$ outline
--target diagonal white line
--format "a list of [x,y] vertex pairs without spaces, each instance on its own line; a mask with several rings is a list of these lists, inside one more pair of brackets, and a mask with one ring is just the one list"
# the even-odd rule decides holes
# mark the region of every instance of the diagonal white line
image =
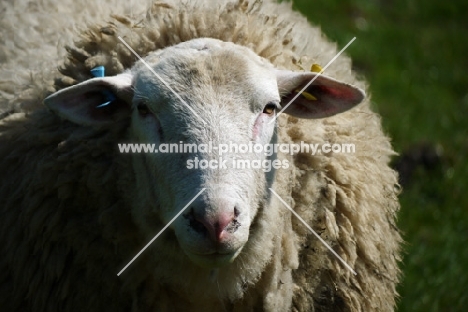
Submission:
[[179,94],[172,89],[169,84],[168,84],[152,69],[150,65],[135,52],[119,35],[118,38],[136,57],[154,74],[154,75],[171,91],[182,103],[186,105],[187,108],[191,110],[194,115],[197,116],[206,126],[206,124],[205,120],[198,115],[188,104],[188,103],[181,98]]
[[329,250],[344,264],[346,268],[350,270],[354,275],[358,274],[352,269],[350,265],[349,265],[331,248],[314,230],[296,213],[279,195],[271,188],[268,189],[287,207],[303,224],[304,224]]
[[202,188],[202,189],[185,207],[181,209],[181,211],[174,216],[167,224],[150,242],[132,259],[117,275],[118,277],[144,252],[165,230],[174,222],[176,218],[180,216],[198,196],[203,192],[204,192],[206,188]]
[[287,105],[283,107],[269,123],[271,123],[275,121],[291,103],[297,99],[317,78],[336,60],[351,44],[356,38],[357,37],[353,37],[350,41],[336,56],[332,58],[314,78],[304,87],[299,91]]

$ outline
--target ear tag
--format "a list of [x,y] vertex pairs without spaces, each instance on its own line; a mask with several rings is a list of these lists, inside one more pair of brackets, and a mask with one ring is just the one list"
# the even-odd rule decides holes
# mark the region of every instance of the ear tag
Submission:
[[[307,99],[312,101],[316,101],[317,99],[316,97],[309,93],[305,91],[301,93],[302,96]],[[301,90],[297,89],[293,92],[299,93],[300,91]]]
[[[108,105],[113,101],[116,99],[116,98],[113,93],[107,90],[103,90],[105,91],[102,91],[103,95],[105,96],[106,102],[97,106],[96,107],[96,108],[100,108]],[[104,66],[99,66],[94,68],[90,71],[93,76],[97,78],[100,77],[104,77],[105,75],[105,70]]]
[[323,71],[323,70],[320,65],[319,65],[315,63],[313,64],[312,65],[310,71],[313,72],[319,73]]
[[[302,96],[308,100],[315,101],[318,99],[316,97],[309,93],[304,91],[304,92],[301,93]],[[320,65],[319,65],[315,63],[313,64],[312,65],[310,71],[312,72],[319,73],[323,71]],[[301,91],[298,89],[296,89],[295,92],[298,93]]]

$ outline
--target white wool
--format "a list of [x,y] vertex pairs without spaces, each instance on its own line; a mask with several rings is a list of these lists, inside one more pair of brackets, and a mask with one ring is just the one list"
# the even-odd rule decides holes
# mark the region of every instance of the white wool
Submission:
[[[396,174],[387,164],[394,151],[380,126],[380,117],[370,109],[370,97],[348,111],[324,119],[303,119],[284,114],[279,117],[277,131],[265,125],[269,117],[260,113],[265,105],[288,93],[274,87],[276,81],[286,89],[280,70],[301,73],[315,63],[324,65],[337,54],[336,45],[325,39],[319,28],[310,25],[305,18],[291,10],[290,4],[240,0],[221,3],[207,0],[146,2],[46,0],[34,3],[18,0],[1,3],[0,81],[0,169],[3,173],[0,185],[0,217],[4,223],[0,231],[1,271],[0,306],[9,311],[319,311],[393,311],[395,304],[401,238],[395,224],[395,215],[399,208]],[[220,143],[230,140],[242,142],[250,130],[260,142],[297,143],[355,143],[356,154],[277,154],[278,160],[289,162],[289,168],[266,174],[261,171],[229,171],[222,175],[207,175],[205,180],[187,179],[193,173],[187,170],[180,174],[182,158],[168,155],[163,165],[148,155],[127,155],[118,153],[116,144],[136,139],[153,142],[165,138],[195,137],[202,142],[212,139]],[[116,76],[110,89],[119,97],[118,103],[131,101],[127,87],[137,92],[152,114],[143,124],[138,114],[138,102],[134,102],[99,127],[71,118],[61,110],[50,110],[42,104],[45,98],[68,87],[92,82],[90,70],[101,65],[105,67],[107,76]],[[189,229],[183,215],[167,230],[118,278],[117,273],[197,192],[201,186],[209,190],[193,205],[206,206],[206,221],[217,217],[220,207],[237,205],[239,228],[230,234],[226,250],[237,250],[230,263],[217,268],[199,266],[206,261],[189,252],[200,250],[206,242],[193,231],[191,235],[182,234]],[[193,105],[194,111],[207,121],[206,127],[173,94],[162,87],[120,40],[118,35],[154,67],[186,101],[206,105]],[[341,55],[326,71],[326,76],[365,90],[367,85],[352,72],[350,59]],[[284,205],[267,190],[271,187],[359,274],[354,275],[336,259]],[[193,57],[197,53],[212,53],[217,46],[229,49],[228,62],[220,63],[205,75],[203,57]],[[188,75],[179,74],[185,69],[196,70],[211,80],[187,81]],[[159,105],[156,96],[168,98],[170,106]],[[225,88],[207,88],[214,81]],[[193,66],[173,67],[179,61]],[[203,51],[207,42],[213,45],[210,51]]]

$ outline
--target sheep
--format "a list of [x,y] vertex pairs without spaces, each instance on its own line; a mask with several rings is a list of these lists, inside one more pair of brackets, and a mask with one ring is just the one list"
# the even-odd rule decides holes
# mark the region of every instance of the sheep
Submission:
[[[288,4],[241,0],[218,3],[206,0],[176,2],[168,0],[148,4],[133,0],[130,14],[110,0],[106,3],[61,1],[44,3],[44,10],[52,3],[59,13],[77,10],[70,15],[52,12],[51,26],[44,32],[56,37],[27,36],[28,24],[15,23],[20,36],[12,39],[13,45],[3,44],[1,87],[0,149],[2,180],[0,187],[2,275],[0,306],[7,311],[390,311],[394,310],[399,271],[401,237],[394,221],[399,208],[397,174],[387,165],[394,152],[388,138],[383,134],[379,116],[370,109],[370,98],[363,93],[367,85],[352,72],[350,58],[341,55],[321,75],[308,70],[314,64],[325,64],[337,54],[337,47]],[[268,171],[264,168],[188,169],[190,159],[216,160],[221,153],[119,153],[120,143],[205,143],[217,145],[231,142],[242,144],[355,143],[355,153],[274,153],[269,156],[259,153],[225,153],[225,159],[276,161],[283,166]],[[13,14],[1,22],[41,20],[36,11],[7,11]],[[121,274],[117,274],[178,212],[180,216]],[[287,207],[291,207],[358,275],[352,273]],[[88,19],[79,32],[56,32],[71,20]],[[50,52],[59,35],[66,48]],[[101,65],[105,70],[105,77],[94,77],[93,70]],[[35,59],[24,60],[28,46],[34,49]],[[314,82],[301,94],[301,89],[314,78]],[[125,44],[144,59],[139,60]]]

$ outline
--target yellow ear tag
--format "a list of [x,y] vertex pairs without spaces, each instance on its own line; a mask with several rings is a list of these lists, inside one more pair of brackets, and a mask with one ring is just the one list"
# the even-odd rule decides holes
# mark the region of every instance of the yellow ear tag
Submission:
[[[312,101],[316,101],[317,99],[316,97],[309,93],[304,91],[301,95],[305,98]],[[322,71],[322,67],[321,69],[320,65],[314,63],[311,67],[311,72],[321,73],[320,72]],[[295,92],[298,93],[301,91],[298,89],[296,89]]]
[[[317,98],[313,96],[313,95],[309,93],[304,91],[301,95],[305,98],[309,100],[316,101],[317,99]],[[301,91],[298,89],[294,91],[297,92],[295,93],[299,93]]]
[[310,71],[313,72],[314,72],[318,73],[322,71],[322,67],[321,69],[320,65],[313,63],[315,64],[312,64]]

